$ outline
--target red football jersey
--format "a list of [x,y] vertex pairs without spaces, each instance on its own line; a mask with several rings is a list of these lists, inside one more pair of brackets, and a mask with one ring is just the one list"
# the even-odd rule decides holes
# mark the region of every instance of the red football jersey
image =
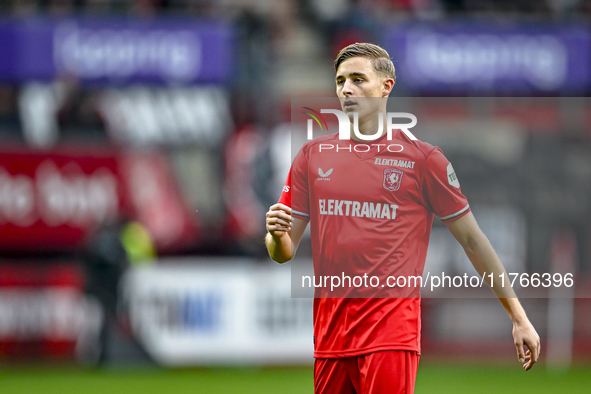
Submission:
[[401,131],[396,131],[390,141],[385,136],[376,141],[361,143],[351,140],[338,140],[338,134],[317,138],[306,143],[296,155],[279,202],[291,207],[293,216],[310,221],[310,227],[315,278],[322,275],[371,276],[379,277],[380,285],[351,286],[350,281],[334,291],[328,286],[315,286],[314,314],[315,358],[348,357],[384,350],[407,350],[420,352],[420,295],[418,289],[391,289],[383,286],[387,277],[422,276],[434,214],[445,222],[459,218],[471,210],[462,192],[453,168],[440,149],[427,143],[411,139]]

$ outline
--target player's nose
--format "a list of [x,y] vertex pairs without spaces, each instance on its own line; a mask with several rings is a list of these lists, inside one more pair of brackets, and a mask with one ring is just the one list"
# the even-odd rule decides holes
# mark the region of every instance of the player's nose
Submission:
[[343,95],[348,96],[352,96],[353,92],[353,84],[351,81],[347,80],[346,80],[343,85],[342,92]]

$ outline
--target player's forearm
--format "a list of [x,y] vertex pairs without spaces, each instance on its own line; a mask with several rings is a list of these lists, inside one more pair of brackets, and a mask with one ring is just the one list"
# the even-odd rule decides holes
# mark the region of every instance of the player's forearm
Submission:
[[[470,241],[465,249],[467,255],[480,275],[486,274],[487,282],[505,309],[514,324],[522,324],[528,321],[525,311],[515,294],[511,286],[502,286],[506,285],[510,282],[503,265],[487,237],[483,234],[475,239]],[[497,280],[501,275],[505,275],[504,281]],[[490,273],[494,279],[491,287],[490,278]]]
[[279,263],[284,263],[292,259],[292,244],[291,239],[288,233],[284,233],[283,235],[279,236],[274,236],[269,233],[267,233],[265,240],[266,247],[271,258],[275,261]]
[[[510,282],[504,267],[502,263],[488,239],[478,226],[472,214],[468,213],[465,217],[461,218],[454,222],[446,224],[454,236],[463,247],[466,254],[479,274],[483,276],[507,312],[514,324],[528,324],[528,320],[524,311],[512,288],[508,285]],[[504,281],[499,279],[504,275]]]
[[517,297],[512,298],[499,298],[499,300],[505,309],[514,324],[520,324],[524,323],[528,321],[525,311],[522,306]]
[[[502,263],[487,237],[481,231],[480,233],[468,238],[463,245],[466,254],[480,275],[486,275],[485,279],[495,294],[500,299],[511,298],[515,298],[516,296],[512,288],[508,284],[510,280]],[[504,280],[500,280],[501,275],[504,276]]]

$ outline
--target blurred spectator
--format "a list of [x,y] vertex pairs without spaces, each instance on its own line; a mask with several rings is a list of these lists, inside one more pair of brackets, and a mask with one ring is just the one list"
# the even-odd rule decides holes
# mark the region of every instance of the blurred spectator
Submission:
[[84,11],[90,14],[104,14],[111,11],[111,0],[86,0],[84,4]]
[[277,56],[288,56],[293,53],[294,39],[297,27],[297,20],[296,3],[292,0],[274,2],[270,10],[271,26],[271,34],[272,44],[274,51]]
[[47,8],[50,15],[57,16],[61,16],[70,15],[75,12],[76,0],[50,0]]
[[297,4],[295,0],[285,0],[281,1],[265,0],[218,0],[216,4],[218,8],[217,13],[219,17],[250,21],[257,20],[268,28],[269,34],[268,40],[271,45],[273,52],[279,56],[288,55],[293,49],[293,37],[295,33],[298,20],[297,9]]
[[84,259],[87,280],[86,287],[86,293],[97,298],[103,307],[104,315],[103,324],[101,329],[98,347],[95,356],[95,360],[88,360],[95,361],[98,366],[108,360],[108,350],[114,324],[117,322],[117,312],[119,285],[120,278],[129,264],[126,252],[122,242],[121,233],[121,225],[117,223],[110,223],[103,226],[98,230],[89,244]]
[[64,79],[50,84],[30,83],[20,88],[18,107],[24,137],[29,146],[44,149],[52,148],[59,142],[77,140],[85,143],[94,142],[104,143],[106,139],[103,123],[97,112],[97,93],[90,91],[84,91],[76,79]]
[[[340,44],[342,32],[347,24],[349,25],[348,19],[352,5],[352,0],[310,0],[309,4],[310,8],[310,17],[317,23],[322,35],[325,40],[325,46],[332,48],[331,55],[334,51],[334,47]],[[356,38],[349,38],[348,41],[366,41]],[[351,26],[348,26],[349,34],[354,30]]]
[[120,235],[121,242],[126,252],[127,257],[130,264],[137,266],[153,263],[157,258],[154,242],[148,230],[140,223],[136,221],[132,221],[125,224],[121,230]]
[[546,0],[547,4],[549,8],[553,11],[557,13],[563,13],[569,11],[575,10],[577,6],[578,6],[583,2],[580,0]]
[[463,11],[464,7],[464,0],[442,0],[442,1],[444,8],[447,12],[451,12],[453,13]]
[[214,0],[168,0],[168,5],[171,11],[181,14],[187,15],[204,16],[208,16],[214,14],[214,12],[218,7],[218,1]]
[[163,5],[163,0],[133,0],[130,7],[130,11],[134,14],[141,16],[155,16],[160,10]]
[[[548,13],[548,8],[545,2],[534,0],[504,0],[500,1],[496,0],[463,0],[464,11],[469,13],[476,12],[507,13],[507,14],[524,13],[533,14]],[[452,2],[457,2],[457,0],[452,0]]]
[[352,4],[352,0],[310,0],[310,5],[316,17],[326,22],[335,22],[340,20],[344,18],[348,13],[350,9]]
[[2,143],[20,141],[22,140],[22,135],[19,128],[21,128],[17,110],[17,91],[16,87],[8,85],[0,85],[0,140]]
[[38,0],[8,0],[11,1],[12,8],[11,10],[14,15],[20,17],[29,16],[36,13],[40,11],[40,5]]

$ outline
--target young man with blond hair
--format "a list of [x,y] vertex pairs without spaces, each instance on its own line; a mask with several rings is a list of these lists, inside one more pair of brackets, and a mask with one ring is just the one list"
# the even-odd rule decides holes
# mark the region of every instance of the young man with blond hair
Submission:
[[[440,218],[463,248],[479,274],[506,275],[503,265],[474,218],[451,165],[440,149],[418,140],[411,134],[396,129],[388,142],[384,116],[388,97],[395,83],[395,69],[387,52],[376,44],[358,43],[343,48],[335,60],[336,90],[343,111],[351,121],[350,139],[339,139],[338,133],[308,141],[296,155],[280,200],[266,214],[266,246],[272,259],[282,264],[293,258],[306,226],[310,223],[313,259],[315,273],[346,271],[350,274],[401,277],[422,276],[434,214]],[[372,289],[356,289],[355,294],[344,292],[337,297],[323,289],[317,289],[314,301],[314,381],[316,393],[346,394],[413,393],[420,352],[420,297],[417,290],[398,296],[384,296]],[[519,360],[527,371],[537,361],[540,351],[539,337],[512,290],[494,282],[492,288],[513,322],[513,336]],[[354,134],[354,126],[365,137],[382,130],[381,136],[363,149],[356,149],[358,144],[366,142]],[[321,152],[320,145],[329,143],[340,148]],[[329,183],[318,169],[331,170]],[[396,145],[397,149],[384,149],[387,143]]]

